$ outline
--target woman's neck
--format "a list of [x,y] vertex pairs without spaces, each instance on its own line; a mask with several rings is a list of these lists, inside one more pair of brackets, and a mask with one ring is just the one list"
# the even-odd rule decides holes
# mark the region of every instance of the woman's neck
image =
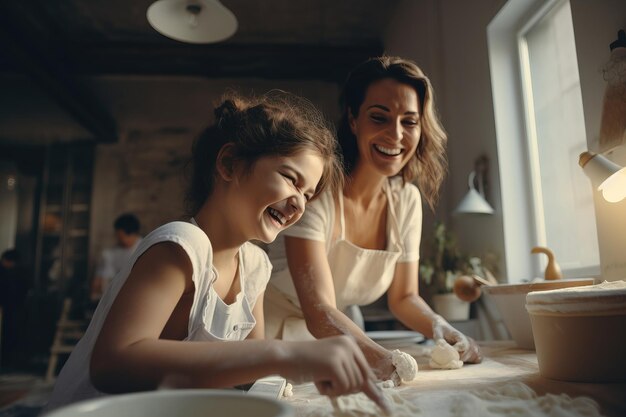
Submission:
[[367,206],[373,201],[379,198],[383,192],[385,184],[388,179],[387,177],[371,170],[360,166],[357,163],[346,182],[344,188],[344,195],[351,200],[360,204]]

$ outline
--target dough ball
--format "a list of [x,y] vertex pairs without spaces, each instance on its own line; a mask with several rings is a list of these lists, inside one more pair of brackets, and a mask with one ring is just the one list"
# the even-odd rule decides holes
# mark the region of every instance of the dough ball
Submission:
[[462,367],[463,363],[460,359],[459,354],[455,348],[450,345],[444,340],[441,339],[436,342],[436,346],[432,348],[431,357],[429,363],[431,367],[441,369],[457,369]]
[[395,367],[399,377],[404,382],[409,382],[415,379],[417,375],[418,369],[417,363],[414,358],[410,355],[397,349],[392,351],[392,363]]

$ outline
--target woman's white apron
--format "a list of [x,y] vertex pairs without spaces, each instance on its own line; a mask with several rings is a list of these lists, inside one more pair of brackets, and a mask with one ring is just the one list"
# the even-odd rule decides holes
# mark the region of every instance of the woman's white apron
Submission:
[[[386,183],[385,188],[388,204],[388,211],[390,231],[389,239],[386,250],[365,249],[357,246],[345,239],[345,221],[343,199],[343,194],[339,193],[339,209],[340,235],[328,252],[328,261],[332,275],[335,291],[337,308],[342,310],[351,305],[368,305],[384,294],[390,286],[394,276],[395,268],[398,259],[402,253],[402,248],[398,222],[390,189],[389,183]],[[268,325],[275,325],[276,321],[282,322],[282,332],[278,329],[276,336],[285,340],[304,340],[314,338],[308,331],[298,300],[294,300],[272,286],[270,281],[266,291],[266,305],[269,316]],[[358,227],[368,227],[366,224]]]

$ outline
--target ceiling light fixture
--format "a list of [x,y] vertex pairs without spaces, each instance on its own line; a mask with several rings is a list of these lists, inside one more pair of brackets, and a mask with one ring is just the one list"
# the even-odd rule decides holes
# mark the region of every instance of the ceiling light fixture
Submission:
[[151,26],[157,31],[165,36],[178,41],[198,44],[220,42],[230,37],[236,32],[238,25],[237,20],[234,14],[217,0],[159,0],[150,5],[147,11],[147,19]]

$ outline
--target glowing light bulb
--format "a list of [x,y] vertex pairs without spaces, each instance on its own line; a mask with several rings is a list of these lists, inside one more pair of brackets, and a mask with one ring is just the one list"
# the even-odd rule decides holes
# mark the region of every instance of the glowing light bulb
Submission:
[[602,194],[605,200],[613,203],[618,202],[626,198],[626,168],[622,168],[622,169],[612,175],[604,181],[602,183],[598,188],[598,190],[602,191]]

